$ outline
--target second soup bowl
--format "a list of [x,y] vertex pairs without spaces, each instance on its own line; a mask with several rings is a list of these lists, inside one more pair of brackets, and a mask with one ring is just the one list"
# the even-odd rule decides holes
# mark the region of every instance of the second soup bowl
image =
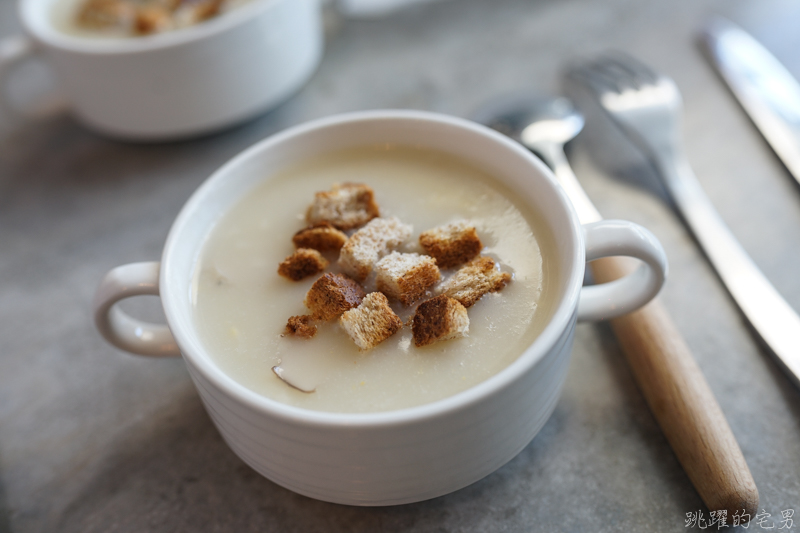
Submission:
[[[7,77],[13,76],[13,66],[39,54],[55,72],[65,105],[80,122],[101,133],[126,140],[153,141],[180,139],[216,131],[250,119],[279,104],[302,87],[314,72],[322,56],[323,32],[319,0],[251,0],[227,13],[190,27],[158,34],[129,38],[74,35],[60,27],[59,20],[74,16],[65,8],[71,6],[70,0],[20,0],[19,14],[27,35],[0,41],[0,109],[7,101],[3,88]],[[25,115],[24,110],[11,110],[12,114]]]

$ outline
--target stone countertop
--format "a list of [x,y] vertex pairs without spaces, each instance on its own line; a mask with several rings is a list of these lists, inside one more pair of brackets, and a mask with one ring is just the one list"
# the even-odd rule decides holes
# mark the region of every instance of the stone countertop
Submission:
[[[122,353],[104,343],[90,319],[92,294],[105,271],[119,264],[158,258],[170,224],[191,192],[221,164],[254,142],[294,124],[335,113],[372,108],[414,108],[465,116],[497,95],[527,90],[543,94],[559,90],[559,73],[567,62],[611,48],[629,51],[677,80],[685,101],[685,132],[689,158],[702,184],[735,235],[790,304],[800,311],[800,191],[701,55],[695,33],[709,14],[722,12],[752,31],[800,78],[800,9],[792,1],[684,0],[673,2],[626,0],[453,0],[415,6],[380,19],[331,21],[324,61],[308,85],[282,106],[240,127],[196,140],[163,144],[124,144],[101,138],[64,116],[2,129],[0,152],[0,532],[117,532],[236,531],[315,532],[686,531],[686,513],[705,509],[649,411],[607,325],[580,324],[567,383],[553,415],[533,442],[499,471],[458,492],[426,502],[389,508],[354,508],[315,501],[288,491],[257,475],[229,450],[206,415],[181,360],[151,360]],[[760,491],[762,509],[772,517],[749,530],[787,526],[781,511],[797,511],[793,529],[800,527],[800,395],[756,341],[726,291],[673,210],[628,179],[647,171],[634,160],[601,158],[592,151],[591,124],[573,144],[570,157],[588,193],[606,217],[633,219],[651,229],[667,248],[672,272],[661,297],[684,335],[732,427]],[[0,38],[19,31],[12,0],[0,0]],[[133,304],[137,313],[158,316],[157,301]],[[20,77],[37,86],[42,72],[32,67]]]

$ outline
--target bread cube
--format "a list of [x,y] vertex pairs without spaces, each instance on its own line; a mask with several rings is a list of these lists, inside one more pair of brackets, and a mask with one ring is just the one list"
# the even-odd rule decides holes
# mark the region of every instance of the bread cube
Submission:
[[374,200],[374,192],[368,185],[354,183],[335,184],[330,191],[316,192],[314,201],[307,211],[307,221],[311,224],[316,224],[322,222],[327,222],[339,229],[346,230],[358,227],[379,216],[379,209]]
[[469,319],[466,308],[458,301],[445,295],[440,295],[421,303],[418,307],[412,320],[412,329],[415,346],[420,347],[442,341],[466,336],[469,330]]
[[339,323],[362,351],[371,349],[401,329],[403,325],[402,321],[391,308],[385,295],[379,292],[374,292],[367,295],[358,307],[347,311],[340,317]]
[[436,259],[439,268],[451,268],[471,260],[479,254],[483,246],[477,234],[475,227],[470,225],[465,221],[459,221],[431,229],[421,233],[419,239],[420,244],[427,254]]
[[340,250],[339,263],[344,272],[359,282],[363,282],[367,277],[378,260],[400,245],[411,235],[412,226],[404,224],[395,217],[374,219],[353,234]]
[[296,233],[292,239],[295,246],[299,248],[308,248],[317,250],[321,252],[334,251],[339,251],[347,240],[347,235],[328,222],[319,222]]
[[193,25],[216,16],[220,14],[223,6],[223,0],[205,0],[183,1],[168,0],[168,3],[178,4],[175,7],[174,17],[175,26],[181,28]]
[[146,4],[141,6],[137,9],[133,26],[135,32],[141,35],[145,35],[162,32],[173,29],[174,26],[171,14],[165,7],[155,4]]
[[299,248],[291,255],[279,264],[278,274],[291,280],[298,281],[306,277],[320,273],[328,266],[329,262],[316,250],[304,248]]
[[299,315],[290,317],[285,328],[285,334],[288,335],[309,338],[313,337],[317,332],[317,327],[312,323],[313,317],[309,315]]
[[85,28],[99,30],[107,30],[111,29],[122,30],[126,30],[130,28],[133,22],[135,15],[135,8],[128,2],[120,0],[89,0],[82,4],[77,14],[76,21],[78,26]]
[[435,260],[431,257],[414,253],[405,253],[393,252],[379,260],[375,265],[377,289],[386,295],[408,305],[420,298],[430,287],[440,280],[441,276]]
[[495,263],[491,258],[483,256],[473,260],[460,269],[440,287],[439,292],[457,300],[466,308],[471,306],[486,293],[500,291],[511,279],[511,275],[495,268]]
[[356,282],[347,276],[339,274],[326,273],[316,280],[306,295],[304,304],[311,310],[313,319],[324,321],[328,321],[336,318],[346,311],[356,307],[361,303],[366,294],[362,287]]

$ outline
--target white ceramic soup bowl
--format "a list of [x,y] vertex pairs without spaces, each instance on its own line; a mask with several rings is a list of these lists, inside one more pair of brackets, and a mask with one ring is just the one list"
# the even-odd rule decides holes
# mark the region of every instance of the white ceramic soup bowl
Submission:
[[[121,38],[75,36],[61,30],[53,20],[65,0],[20,0],[19,13],[27,36],[8,39],[0,43],[0,90],[14,65],[40,53],[54,70],[68,107],[78,120],[95,130],[119,138],[147,140],[165,140],[197,135],[229,126],[252,117],[279,103],[301,87],[313,73],[321,58],[323,38],[319,0],[254,0],[219,16],[191,27],[149,36]],[[6,94],[0,94],[0,104],[7,100]]]
[[[482,126],[456,118],[415,111],[374,111],[335,116],[296,127],[267,139],[240,154],[210,177],[187,202],[171,228],[160,263],[135,263],[112,270],[102,282],[95,299],[96,327],[113,345],[137,353],[155,356],[182,355],[207,411],[227,443],[248,464],[272,481],[306,496],[337,503],[357,505],[392,505],[424,500],[454,491],[489,475],[520,452],[536,435],[554,408],[567,372],[576,321],[584,317],[603,318],[629,311],[651,299],[661,287],[666,270],[664,251],[651,233],[630,222],[606,221],[581,227],[569,201],[548,168],[518,144]],[[473,388],[436,402],[401,410],[362,414],[316,412],[282,404],[245,388],[220,370],[198,338],[192,312],[190,289],[194,266],[206,237],[216,222],[246,194],[274,174],[305,159],[336,150],[381,144],[413,145],[446,152],[486,170],[513,191],[516,200],[539,211],[554,237],[558,266],[557,303],[545,329],[513,364]],[[581,288],[587,258],[621,254],[636,256],[644,261],[639,274],[599,287]],[[114,304],[121,299],[139,294],[160,294],[169,327],[143,323],[121,312]]]

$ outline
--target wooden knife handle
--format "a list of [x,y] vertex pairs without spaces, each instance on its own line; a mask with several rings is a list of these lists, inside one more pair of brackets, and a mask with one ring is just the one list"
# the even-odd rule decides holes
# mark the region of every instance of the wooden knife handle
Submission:
[[[738,444],[705,378],[672,320],[657,298],[639,310],[611,320],[611,324],[642,393],[677,457],[709,511],[727,510],[729,519],[734,513],[756,515],[759,500],[757,488]],[[597,283],[614,281],[630,271],[629,264],[618,258],[606,258],[589,263]]]

